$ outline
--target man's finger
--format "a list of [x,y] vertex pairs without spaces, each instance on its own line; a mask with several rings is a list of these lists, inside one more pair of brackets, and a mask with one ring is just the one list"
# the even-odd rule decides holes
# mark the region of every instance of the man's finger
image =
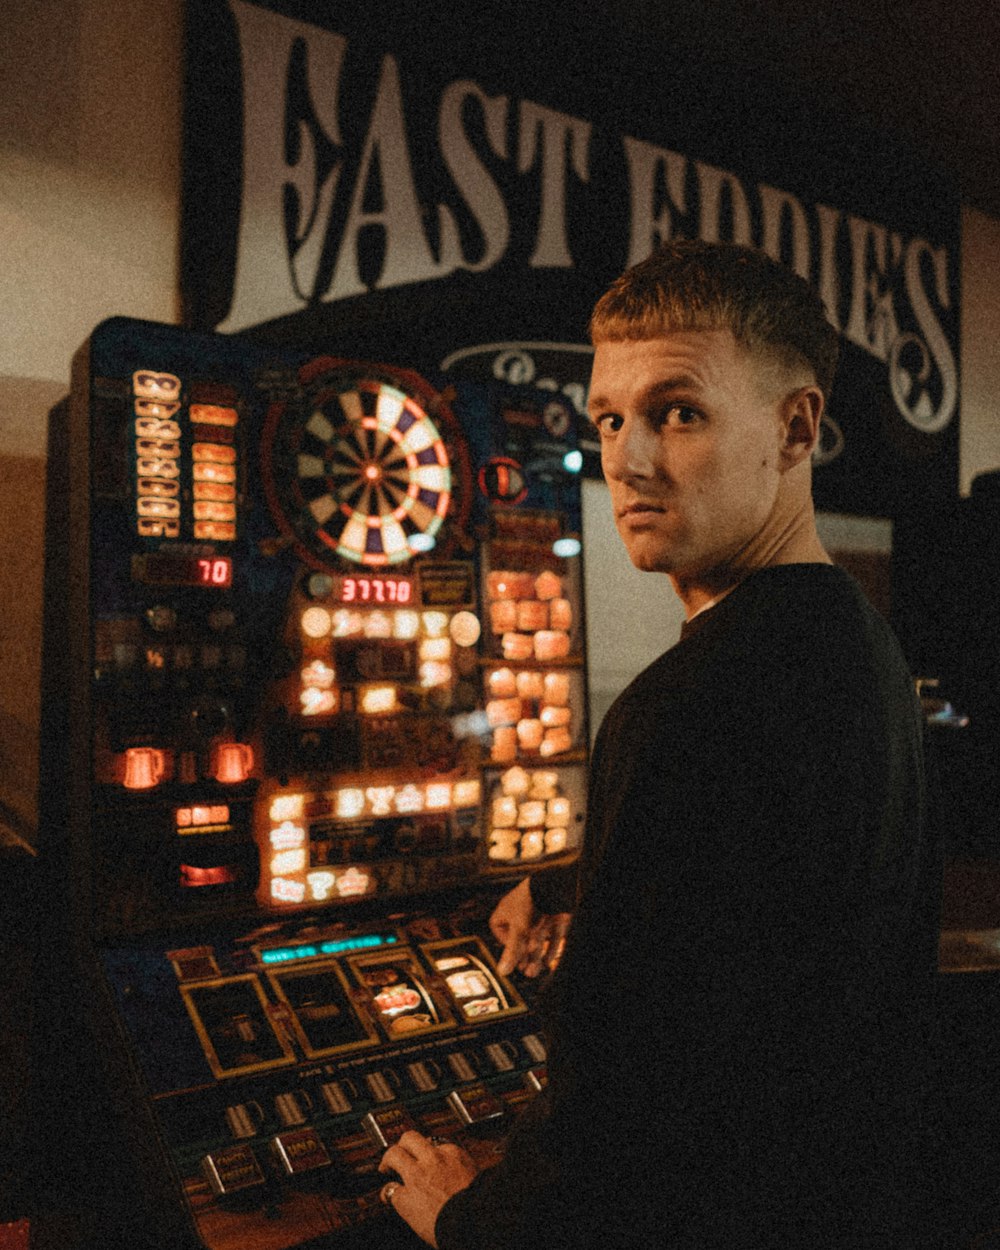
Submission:
[[521,964],[527,953],[526,933],[522,931],[516,931],[509,934],[505,943],[497,965],[498,972],[502,975],[508,975]]

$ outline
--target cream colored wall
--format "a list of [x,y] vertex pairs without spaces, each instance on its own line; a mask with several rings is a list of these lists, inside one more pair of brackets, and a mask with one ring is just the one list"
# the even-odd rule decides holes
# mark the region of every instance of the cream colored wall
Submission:
[[39,707],[44,463],[48,408],[66,393],[72,354],[98,322],[114,313],[174,322],[178,314],[177,235],[179,203],[182,0],[4,0],[0,44],[0,404],[0,821],[30,838],[34,823]]
[[[5,0],[0,52],[0,493],[0,834],[7,825],[31,837],[34,822],[38,740],[44,464],[47,411],[67,390],[71,355],[100,320],[118,314],[175,322],[179,312],[177,267],[183,0]],[[677,634],[680,616],[664,580],[635,574],[619,559],[600,484],[586,485],[589,609],[596,705],[599,711],[623,682]],[[1000,349],[1000,221],[969,211],[963,217],[962,483],[965,490],[976,472],[1000,465]],[[628,613],[613,610],[626,601]]]
[[1000,220],[966,208],[962,217],[963,244],[962,249],[961,388],[960,470],[962,492],[968,494],[973,476],[981,472],[1000,468]]

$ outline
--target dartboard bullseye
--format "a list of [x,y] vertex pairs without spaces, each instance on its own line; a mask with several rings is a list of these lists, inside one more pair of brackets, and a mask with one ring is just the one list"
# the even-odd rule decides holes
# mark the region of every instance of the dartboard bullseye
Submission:
[[329,564],[341,560],[372,567],[401,564],[435,548],[445,519],[453,512],[464,465],[454,464],[461,456],[441,418],[432,419],[427,410],[434,392],[415,396],[412,384],[405,389],[395,379],[347,372],[322,375],[297,404],[278,405],[272,412],[264,442],[265,477],[272,508],[280,525],[312,563]]

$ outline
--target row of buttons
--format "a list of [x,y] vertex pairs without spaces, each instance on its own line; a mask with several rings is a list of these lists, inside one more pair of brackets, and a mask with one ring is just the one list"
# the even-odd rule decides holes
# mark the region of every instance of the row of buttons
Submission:
[[222,646],[215,644],[186,644],[146,646],[132,643],[115,643],[112,651],[114,668],[119,671],[129,671],[140,667],[150,671],[189,671],[199,668],[203,670],[217,670],[223,667],[231,671],[242,671],[246,664],[248,650],[242,645]]
[[[367,1072],[358,1082],[346,1077],[326,1082],[320,1086],[319,1093],[328,1112],[333,1115],[350,1114],[359,1102],[383,1104],[395,1101],[402,1094],[402,1079],[392,1067]],[[523,1060],[516,1045],[508,1039],[485,1044],[482,1054],[472,1049],[449,1052],[444,1060],[453,1078],[460,1082],[475,1082],[488,1068],[497,1074],[513,1071]],[[314,1107],[313,1095],[303,1090],[282,1092],[274,1097],[274,1116],[286,1128],[303,1124],[309,1119]],[[226,1107],[226,1120],[231,1133],[236,1138],[255,1137],[268,1119],[259,1103],[253,1100]],[[406,1076],[413,1091],[423,1093],[435,1091],[447,1076],[443,1066],[433,1059],[426,1057],[406,1063]],[[547,1059],[544,1044],[535,1033],[521,1038],[524,1053],[532,1063],[541,1064]]]
[[[290,1127],[271,1138],[268,1143],[271,1159],[284,1179],[304,1179],[323,1174],[334,1162],[330,1147],[315,1127]],[[245,1142],[211,1152],[202,1159],[202,1171],[216,1197],[224,1198],[266,1187],[267,1178],[253,1147]],[[372,1145],[359,1172],[370,1183],[379,1183],[374,1170],[377,1159],[371,1151],[381,1154],[406,1132],[418,1128],[416,1122],[404,1106],[397,1105],[369,1112],[362,1118],[361,1127]],[[474,1126],[500,1119],[507,1113],[504,1103],[483,1084],[473,1084],[450,1092],[446,1100],[449,1108],[461,1126]],[[544,1068],[535,1068],[525,1074],[524,1085],[531,1094],[539,1092],[546,1083]],[[293,1094],[284,1094],[275,1099],[279,1114],[291,1114]],[[239,1104],[239,1110],[246,1115],[246,1104]]]

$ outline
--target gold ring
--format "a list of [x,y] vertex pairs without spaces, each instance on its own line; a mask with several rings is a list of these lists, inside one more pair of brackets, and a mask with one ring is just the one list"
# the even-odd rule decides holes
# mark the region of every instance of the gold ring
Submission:
[[383,1204],[389,1206],[396,1191],[400,1188],[400,1184],[395,1181],[390,1181],[383,1186],[380,1192],[380,1199]]

